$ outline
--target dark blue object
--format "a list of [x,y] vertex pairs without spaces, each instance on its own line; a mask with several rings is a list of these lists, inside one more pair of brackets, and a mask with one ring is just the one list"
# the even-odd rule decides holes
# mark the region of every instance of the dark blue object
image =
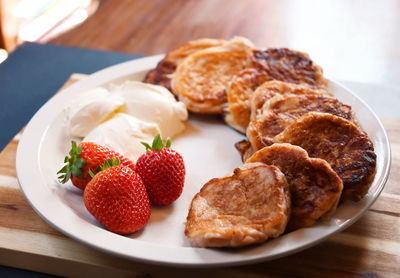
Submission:
[[19,269],[8,267],[0,266],[0,277],[5,278],[17,278],[21,277],[30,278],[53,278],[58,277],[60,276],[50,275],[46,274],[32,271],[30,271]]
[[66,81],[72,73],[81,73],[90,74],[106,67],[140,57],[140,56],[78,48],[39,44],[33,43],[24,43],[13,52],[0,66],[0,150],[2,150],[6,145],[28,122],[35,113],[48,99],[54,95],[57,91]]

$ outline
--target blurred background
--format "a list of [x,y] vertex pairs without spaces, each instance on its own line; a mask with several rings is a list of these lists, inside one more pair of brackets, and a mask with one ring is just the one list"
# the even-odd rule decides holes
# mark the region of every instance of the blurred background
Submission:
[[[164,53],[188,40],[203,37],[223,38],[228,39],[236,35],[245,36],[251,40],[259,47],[289,47],[309,53],[315,62],[323,66],[328,77],[345,80],[375,83],[400,84],[400,49],[400,0],[367,1],[363,0],[284,0],[278,1],[268,0],[101,0],[1,0],[1,48],[11,51],[19,44],[25,41],[31,41],[106,50],[145,55]],[[6,54],[3,49],[2,54],[3,60]]]
[[98,1],[90,0],[0,0],[0,49],[0,60],[4,60],[7,56],[7,53],[13,51],[17,46],[25,41],[46,43],[53,38],[83,22],[98,8]]

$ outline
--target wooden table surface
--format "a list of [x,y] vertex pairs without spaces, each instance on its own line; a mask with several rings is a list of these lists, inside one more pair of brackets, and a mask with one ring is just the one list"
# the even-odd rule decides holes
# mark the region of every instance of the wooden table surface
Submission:
[[[237,35],[248,37],[259,47],[285,46],[308,52],[315,61],[322,66],[328,76],[339,79],[400,86],[400,2],[395,0],[375,1],[336,1],[213,0],[104,0],[95,14],[81,25],[53,40],[49,43],[146,55],[166,52],[188,40],[202,37],[227,38]],[[184,277],[188,276],[249,277],[400,277],[400,159],[400,128],[398,119],[383,119],[390,138],[394,157],[391,176],[383,193],[371,209],[354,225],[323,243],[297,254],[269,262],[240,267],[194,270],[154,266],[133,262],[101,253],[67,238],[46,224],[30,207],[19,190],[15,176],[15,152],[18,142],[17,136],[0,155],[0,231],[10,236],[1,238],[0,259],[1,264],[61,275],[89,277],[96,275],[119,277]]]
[[179,0],[104,0],[95,14],[80,26],[52,41],[50,43],[140,54],[153,54],[164,53],[188,40],[204,37],[222,38],[227,39],[237,35],[247,37],[260,47],[279,47],[284,46],[308,52],[315,61],[322,65],[327,75],[338,79],[377,83],[391,83],[400,84],[400,0],[326,0],[320,1],[304,0]]

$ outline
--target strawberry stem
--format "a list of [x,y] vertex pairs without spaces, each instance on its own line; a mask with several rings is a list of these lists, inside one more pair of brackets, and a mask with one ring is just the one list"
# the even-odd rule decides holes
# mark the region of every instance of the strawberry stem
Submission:
[[147,152],[148,151],[153,151],[160,150],[164,148],[170,148],[172,143],[170,138],[167,138],[164,144],[163,140],[161,138],[160,134],[157,134],[153,140],[151,147],[148,143],[144,142],[141,142],[141,144],[145,146]]
[[121,164],[119,160],[117,158],[113,157],[114,158],[107,159],[102,166],[98,167],[98,168],[96,172],[97,173],[111,167],[115,166],[119,166]]
[[82,148],[77,146],[76,142],[72,140],[71,145],[71,149],[69,152],[69,156],[64,157],[64,163],[65,165],[56,173],[60,176],[58,176],[58,179],[60,183],[65,183],[73,176],[80,178],[84,177],[83,176],[81,169],[86,165],[86,161],[78,156],[82,153]]

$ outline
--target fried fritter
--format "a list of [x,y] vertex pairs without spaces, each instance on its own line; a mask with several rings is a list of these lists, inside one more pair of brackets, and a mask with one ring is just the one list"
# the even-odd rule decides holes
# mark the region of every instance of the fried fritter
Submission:
[[309,113],[304,115],[287,127],[284,131],[274,138],[274,142],[284,142],[299,146],[306,150],[310,157],[320,158],[326,160],[341,178],[344,186],[342,200],[360,201],[367,193],[375,174],[376,162],[376,156],[373,145],[367,134],[360,130],[358,126],[349,121],[331,114],[321,113]]
[[253,50],[252,63],[250,68],[238,73],[233,79],[227,90],[227,98],[229,106],[225,112],[225,121],[236,130],[244,133],[250,120],[250,98],[257,87],[267,81],[276,80],[294,84],[298,84],[310,89],[323,90],[327,90],[327,83],[322,74],[322,70],[318,65],[314,64],[307,54],[298,51],[290,50],[286,48],[272,48],[264,51],[258,50]]
[[163,86],[172,91],[170,82],[171,82],[170,74],[174,73],[177,67],[182,60],[191,54],[200,50],[212,47],[223,45],[227,41],[223,40],[203,38],[201,39],[190,41],[169,53],[157,64],[156,68],[148,72],[145,77],[143,81],[147,83],[150,83]]
[[224,114],[224,119],[226,123],[238,131],[242,133],[246,133],[246,129],[248,124],[250,120],[250,98],[253,93],[259,85],[270,79],[268,75],[264,72],[258,70],[254,68],[249,68],[241,71],[234,77],[227,90],[227,97],[228,105],[227,109]]
[[303,52],[292,50],[285,48],[270,48],[265,50],[256,50],[254,53],[254,58],[256,66],[261,66],[273,80],[278,80],[290,83],[299,84],[306,86],[310,88],[327,90],[327,81],[323,76],[323,72],[321,67],[317,65],[310,59],[308,54]]
[[251,110],[251,120],[257,120],[261,117],[262,118],[264,111],[263,106],[268,104],[268,101],[277,96],[294,95],[332,95],[325,91],[321,90],[317,90],[311,89],[301,85],[287,83],[280,81],[274,80],[272,81],[268,81],[259,86],[253,94],[252,94],[250,102]]
[[243,162],[247,160],[255,151],[248,140],[242,140],[238,142],[234,144],[234,145],[236,149],[239,153]]
[[253,47],[252,43],[246,39],[242,38],[235,38],[221,46],[209,48],[196,52],[190,55],[179,64],[172,78],[171,83],[173,92],[178,95],[179,100],[185,103],[189,111],[202,114],[221,114],[224,106],[227,100],[226,93],[226,88],[234,75],[249,65],[251,58]]
[[276,166],[270,166],[260,163],[251,163],[235,169],[233,175],[213,179],[206,183],[192,201],[187,219],[185,234],[193,247],[237,247],[262,242],[270,238],[275,238],[284,232],[290,211],[290,199],[289,188],[285,178],[281,171]]
[[287,95],[283,96],[279,95],[272,98],[264,104],[262,109],[260,109],[256,120],[251,121],[246,132],[248,138],[254,150],[258,150],[273,143],[273,138],[284,130],[284,129],[303,115],[310,112],[320,112],[332,114],[353,122],[355,121],[351,106],[341,103],[338,99],[322,95],[317,95],[310,94],[306,95]]
[[342,181],[339,177],[326,161],[318,158],[310,158],[305,150],[297,146],[286,144],[276,144],[264,148],[254,153],[245,163],[261,162],[270,165],[277,166],[284,174],[289,185],[292,203],[290,219],[286,230],[291,231],[299,228],[311,226],[321,218],[328,218],[335,212],[343,187]]

